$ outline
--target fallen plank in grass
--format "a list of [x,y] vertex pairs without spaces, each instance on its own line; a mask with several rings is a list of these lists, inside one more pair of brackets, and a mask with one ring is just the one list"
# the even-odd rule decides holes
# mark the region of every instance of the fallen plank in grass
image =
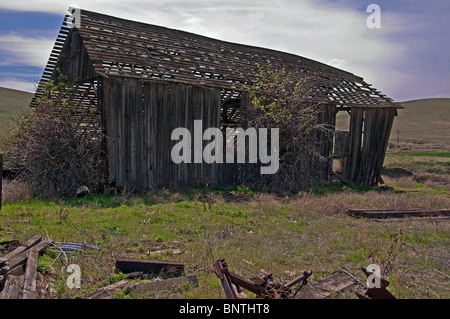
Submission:
[[127,288],[126,291],[128,293],[137,293],[152,292],[166,290],[178,285],[189,284],[194,286],[198,286],[197,278],[194,274],[190,276],[187,276],[157,281],[133,285]]
[[111,299],[113,298],[115,293],[120,291],[133,283],[132,282],[131,280],[122,280],[101,288],[95,291],[76,297],[79,299]]
[[418,209],[414,210],[395,210],[361,209],[349,209],[347,214],[354,217],[377,218],[375,219],[388,218],[393,218],[416,217],[431,217],[446,216],[450,216],[450,209],[445,209],[433,211],[429,210],[422,210]]
[[[8,266],[3,268],[0,270],[0,274],[7,274],[5,275],[17,274],[16,271],[20,269],[18,268],[23,265],[27,261],[30,250],[24,250],[18,254],[14,254],[12,258],[8,260]],[[50,242],[46,241],[40,241],[39,243],[33,246],[32,247],[36,250],[38,254],[42,252],[46,249]]]
[[184,268],[185,264],[182,262],[172,261],[154,260],[131,258],[120,257],[116,259],[115,266],[116,270],[121,272],[125,274],[136,272],[142,272],[146,274],[161,275],[168,277],[173,277],[178,276],[184,273]]

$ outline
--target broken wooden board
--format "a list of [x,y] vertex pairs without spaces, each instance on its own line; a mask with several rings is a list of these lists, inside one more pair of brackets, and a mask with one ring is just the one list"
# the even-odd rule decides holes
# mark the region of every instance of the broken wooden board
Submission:
[[329,298],[332,293],[337,293],[341,292],[350,287],[357,284],[358,282],[356,279],[349,275],[344,272],[338,271],[327,277],[317,281],[308,283],[307,285],[302,287],[295,297],[295,299],[322,299]]
[[24,278],[23,299],[36,299],[36,285],[37,265],[38,255],[39,251],[37,245],[29,251]]
[[442,216],[450,217],[450,209],[434,210],[436,211],[428,210],[423,210],[419,209],[413,210],[390,210],[368,209],[348,209],[348,215],[354,217],[360,217],[376,219],[399,218],[404,218],[411,217],[409,218],[428,217],[444,217]]
[[150,281],[146,280],[141,282],[137,284],[133,284],[133,281],[129,279],[122,280],[101,288],[97,290],[77,297],[79,299],[113,299],[115,294],[115,293],[119,292],[125,288],[126,293],[144,293],[150,291],[160,291],[171,288],[178,285],[189,284],[196,286],[198,285],[197,277],[194,275],[190,276],[187,276],[156,281]]
[[119,271],[125,274],[136,272],[142,272],[146,274],[163,275],[169,277],[173,277],[178,276],[184,273],[184,268],[185,264],[182,262],[173,261],[155,260],[144,259],[130,258],[120,257],[116,259],[115,265],[116,271]]
[[42,241],[42,237],[38,235],[34,235],[36,236],[31,237],[25,244],[18,247],[12,251],[3,256],[3,258],[10,260],[11,259],[15,256],[23,252],[37,244]]
[[[0,275],[3,274],[9,275],[12,274],[18,274],[17,270],[20,270],[21,266],[27,261],[29,250],[25,250],[17,254],[14,254],[11,259],[8,260],[8,267],[5,267],[0,270]],[[31,246],[37,249],[38,254],[44,251],[50,243],[47,241],[41,241],[35,245]]]
[[24,276],[17,276],[11,275],[6,278],[6,281],[3,289],[0,294],[0,299],[21,299],[22,297],[22,293],[24,281]]
[[97,290],[77,297],[79,299],[111,299],[113,298],[115,293],[118,292],[132,284],[132,280],[122,280],[101,288]]
[[190,276],[187,276],[156,281],[145,283],[138,284],[130,286],[126,290],[127,293],[139,293],[160,291],[168,289],[178,285],[189,284],[194,286],[198,286],[197,278],[194,274]]

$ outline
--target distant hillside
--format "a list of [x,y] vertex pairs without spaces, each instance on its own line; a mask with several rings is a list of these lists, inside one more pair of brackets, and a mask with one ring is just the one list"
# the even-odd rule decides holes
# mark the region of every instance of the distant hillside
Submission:
[[17,117],[25,112],[29,111],[29,104],[34,94],[31,93],[0,87],[0,139],[6,134],[7,129],[13,118]]
[[398,116],[395,118],[390,141],[396,145],[398,137],[400,146],[406,149],[410,148],[414,150],[421,149],[433,149],[450,150],[450,98],[433,98],[429,99],[424,99],[401,102],[404,109],[398,109]]
[[[431,98],[429,99],[424,99],[401,102],[401,104],[404,108],[398,110],[398,116],[395,117],[390,139],[390,151],[423,150],[431,150],[450,151],[450,98]],[[336,126],[338,130],[348,130],[349,126],[349,115],[345,112],[339,112],[337,118]]]

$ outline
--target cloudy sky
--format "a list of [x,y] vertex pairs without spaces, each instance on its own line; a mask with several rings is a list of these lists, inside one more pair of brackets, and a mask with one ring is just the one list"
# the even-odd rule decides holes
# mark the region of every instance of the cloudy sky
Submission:
[[[335,66],[361,76],[369,83],[397,101],[435,97],[450,97],[450,1],[444,0],[247,0],[123,0],[114,2],[102,0],[68,0],[74,2],[37,0],[20,1],[14,0],[1,0],[0,5],[0,86],[33,92],[45,66],[68,5],[75,4],[84,9],[129,19],[186,31],[223,40],[285,51]],[[371,13],[366,12],[369,4],[378,4],[381,10],[381,28],[368,28],[367,20]]]

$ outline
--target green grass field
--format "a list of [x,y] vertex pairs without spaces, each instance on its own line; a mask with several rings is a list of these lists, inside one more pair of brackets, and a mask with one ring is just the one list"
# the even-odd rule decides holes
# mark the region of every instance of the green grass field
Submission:
[[[39,258],[40,271],[56,279],[55,287],[58,298],[72,298],[122,279],[123,275],[114,272],[114,257],[121,256],[149,259],[176,260],[186,262],[186,275],[197,275],[199,282],[198,288],[189,286],[156,293],[127,294],[122,290],[116,298],[224,298],[224,293],[214,272],[213,263],[216,258],[225,258],[233,272],[248,278],[270,272],[276,281],[286,283],[309,269],[314,272],[311,282],[343,269],[364,282],[364,276],[358,267],[375,263],[382,266],[384,277],[391,282],[389,289],[397,298],[450,298],[448,261],[450,257],[448,247],[450,240],[450,221],[406,221],[384,222],[350,217],[345,213],[348,208],[366,208],[403,209],[412,208],[437,209],[450,207],[450,197],[442,194],[422,194],[382,192],[374,190],[334,189],[330,192],[322,189],[319,196],[313,193],[302,193],[286,198],[257,192],[192,190],[151,192],[143,196],[127,196],[98,195],[89,198],[60,201],[34,198],[6,204],[0,214],[0,240],[17,239],[24,241],[34,234],[47,235],[56,241],[80,242],[95,246],[99,250],[88,250],[68,256],[68,262],[77,264],[82,268],[82,289],[69,289],[66,285],[65,259],[53,249]],[[333,298],[356,298],[354,292],[350,290]],[[247,292],[247,298],[255,298],[252,293]],[[173,249],[180,250],[175,255]],[[163,251],[154,255],[153,251]]]

